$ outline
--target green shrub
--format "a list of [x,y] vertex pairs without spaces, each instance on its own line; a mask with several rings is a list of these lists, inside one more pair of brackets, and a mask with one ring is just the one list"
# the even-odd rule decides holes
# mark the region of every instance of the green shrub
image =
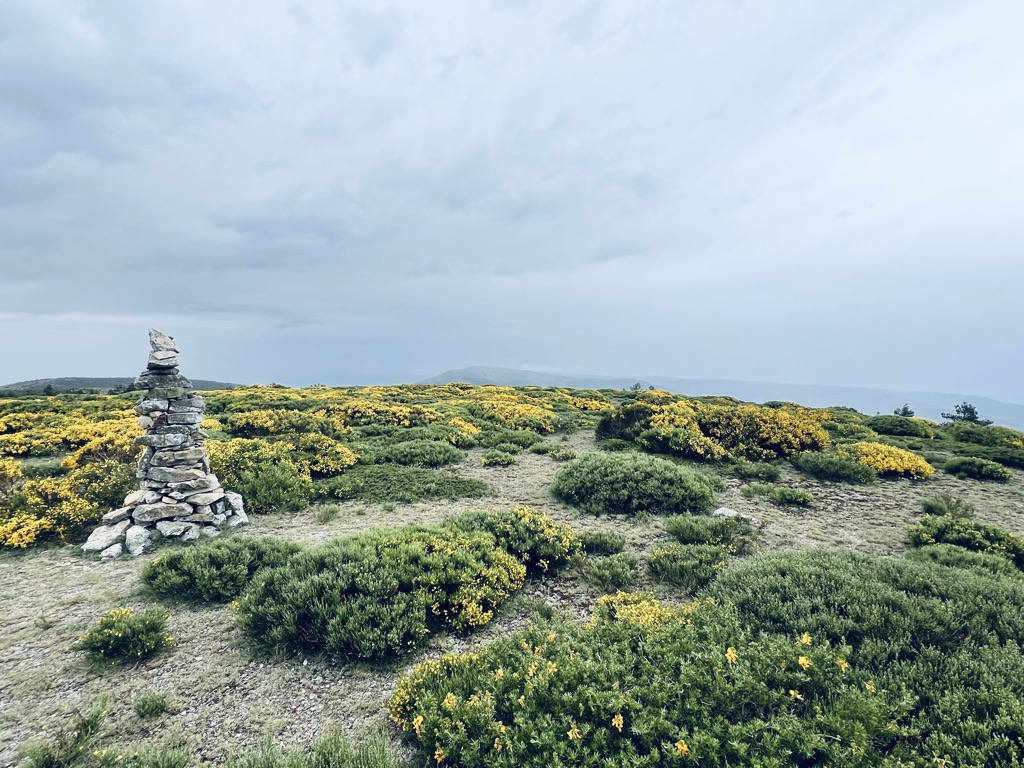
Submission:
[[727,467],[727,473],[736,478],[744,480],[756,480],[766,482],[775,482],[780,479],[781,473],[778,467],[774,464],[758,462],[752,462],[740,460]]
[[574,449],[566,447],[562,447],[554,451],[548,453],[549,456],[554,460],[560,462],[565,462],[577,458],[578,454]]
[[496,609],[521,586],[527,570],[520,558],[497,545],[494,536],[486,532],[463,533],[447,528],[407,527],[343,538],[293,556],[285,565],[260,572],[238,601],[238,623],[258,647],[276,653],[324,653],[333,658],[351,657],[372,659],[396,655],[419,645],[432,632],[444,629],[467,630],[489,623]]
[[812,493],[804,489],[787,487],[774,487],[769,494],[769,498],[773,503],[781,505],[787,505],[806,506],[812,503],[814,498]]
[[768,497],[776,487],[772,484],[756,483],[751,484],[741,487],[740,491],[741,495],[745,498]]
[[517,455],[523,452],[523,447],[514,443],[500,443],[492,447],[494,451],[506,453],[513,455]]
[[648,571],[655,580],[673,584],[691,593],[711,582],[726,566],[729,552],[725,546],[702,544],[686,545],[671,543],[655,547],[651,552],[647,560]]
[[969,518],[973,516],[975,509],[971,503],[961,498],[948,493],[939,493],[922,501],[921,506],[926,515],[961,517]]
[[606,531],[582,531],[578,535],[583,551],[589,554],[607,555],[619,553],[625,548],[626,542],[625,537],[618,533]]
[[1000,482],[1006,482],[1012,479],[1013,474],[1010,470],[1001,464],[983,459],[971,457],[957,457],[947,461],[944,466],[944,471],[961,479],[990,480]]
[[341,510],[337,504],[328,504],[318,506],[315,511],[314,516],[315,521],[320,524],[327,524],[336,519],[339,515]]
[[23,765],[27,768],[68,768],[80,761],[89,745],[98,734],[107,716],[109,701],[105,696],[94,700],[86,712],[76,712],[71,715],[71,724],[56,730],[48,741],[31,741],[20,746],[19,750],[25,759]]
[[715,518],[703,516],[693,516],[683,515],[670,517],[665,520],[665,530],[681,544],[704,544],[728,547],[734,554],[743,554],[753,549],[753,528],[748,520],[740,517]]
[[674,766],[867,765],[850,754],[851,740],[872,749],[891,743],[894,714],[885,698],[868,692],[835,662],[846,651],[823,644],[804,646],[792,638],[762,637],[744,631],[731,607],[697,603],[674,610],[640,595],[603,596],[592,621],[584,625],[540,622],[478,651],[426,661],[400,680],[388,707],[391,717],[420,749],[420,763],[495,768],[569,766]]
[[572,460],[560,469],[554,482],[553,491],[558,498],[591,514],[670,514],[703,511],[711,502],[717,486],[716,480],[694,470],[662,458],[632,453],[594,453]]
[[315,487],[320,495],[375,503],[394,502],[412,503],[418,501],[442,499],[477,498],[493,495],[493,489],[482,481],[461,477],[439,470],[409,467],[392,464],[356,466],[341,476],[318,482]]
[[272,464],[258,471],[245,470],[241,472],[234,490],[242,495],[245,501],[247,511],[258,514],[267,514],[280,511],[294,511],[304,508],[313,496],[313,485],[311,480],[291,463],[284,462],[277,464]]
[[465,456],[463,452],[449,443],[426,440],[415,440],[391,445],[377,456],[379,461],[393,462],[400,465],[424,467],[437,467],[450,465],[462,461]]
[[145,565],[141,576],[144,583],[156,594],[164,598],[204,602],[229,602],[238,596],[260,570],[285,564],[291,557],[301,550],[300,545],[268,537],[248,538],[239,537],[214,540],[163,554]]
[[119,661],[128,662],[148,658],[163,648],[172,644],[174,639],[164,630],[170,613],[160,608],[151,607],[138,616],[129,608],[111,610],[102,616],[94,627],[87,632],[74,646],[75,650],[84,651],[95,660]]
[[485,532],[494,536],[498,545],[512,554],[526,566],[528,572],[543,572],[558,570],[580,551],[580,543],[570,526],[556,522],[549,516],[525,506],[518,506],[507,510],[484,512],[469,512],[447,520],[442,527],[466,533]]
[[952,544],[934,544],[912,549],[906,552],[905,558],[912,561],[923,562],[931,562],[949,567],[969,569],[980,569],[1004,577],[1018,577],[1021,573],[1012,562],[1003,555],[989,554],[968,550]]
[[516,456],[497,449],[490,449],[482,453],[481,458],[481,464],[484,466],[508,466],[516,463]]
[[654,413],[653,407],[645,403],[630,403],[603,414],[595,428],[595,435],[604,449],[613,451],[626,449],[619,446],[623,443],[633,445],[639,435],[648,429]]
[[1018,469],[1024,469],[1024,449],[1016,447],[1003,445],[993,446],[964,443],[954,443],[948,447],[959,455],[969,456],[995,462],[1007,467]]
[[550,453],[559,449],[560,448],[556,444],[545,442],[540,442],[530,447],[528,452],[535,454],[545,455]]
[[930,439],[935,437],[935,430],[924,420],[896,415],[880,415],[865,419],[864,424],[878,434],[898,436],[914,437]]
[[796,469],[818,480],[832,482],[841,482],[853,484],[863,484],[872,482],[877,479],[877,473],[870,467],[865,465],[851,457],[815,452],[804,452],[793,457],[791,461]]
[[523,448],[529,448],[544,439],[537,433],[529,430],[496,429],[485,432],[479,438],[480,445],[487,448],[492,448],[504,443],[510,443]]
[[170,707],[170,701],[166,695],[154,692],[144,692],[135,697],[133,704],[133,709],[138,717],[145,719],[149,719],[158,717],[168,711]]
[[603,451],[612,452],[632,451],[637,449],[636,444],[631,441],[615,438],[609,438],[598,441],[598,448]]
[[935,544],[950,544],[972,551],[1004,556],[1013,562],[1017,568],[1024,570],[1024,539],[1000,527],[981,524],[960,516],[944,515],[942,516],[926,516],[908,529],[908,536],[911,546],[920,547]]
[[137,488],[134,466],[116,461],[103,461],[84,464],[74,472],[76,483],[80,483],[84,489],[82,496],[87,500],[95,503],[102,509],[108,510],[121,507],[125,497]]
[[873,671],[882,671],[888,662],[914,657],[923,646],[953,651],[969,643],[978,646],[1024,641],[1024,583],[1002,579],[980,571],[965,571],[901,559],[875,557],[849,552],[818,551],[757,556],[727,569],[709,588],[709,593],[717,599],[734,603],[749,628],[794,637],[808,632],[815,640],[850,644],[854,649],[851,661]]
[[606,557],[589,557],[584,560],[581,566],[581,574],[584,581],[605,593],[630,588],[635,584],[638,573],[639,559],[635,556],[628,553],[620,552]]

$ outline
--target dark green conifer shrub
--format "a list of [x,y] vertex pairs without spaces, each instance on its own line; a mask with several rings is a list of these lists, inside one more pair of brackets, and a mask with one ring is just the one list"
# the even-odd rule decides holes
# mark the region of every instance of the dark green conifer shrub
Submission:
[[807,506],[813,502],[813,494],[805,489],[777,486],[771,490],[768,496],[773,503],[781,505],[798,506]]
[[913,437],[929,439],[935,437],[935,431],[923,420],[897,415],[879,415],[865,419],[864,424],[878,434],[887,435]]
[[578,538],[581,544],[583,551],[589,554],[606,555],[622,552],[626,544],[626,538],[620,534],[609,531],[583,531],[578,533]]
[[909,528],[907,536],[912,547],[920,547],[935,544],[952,544],[967,550],[1004,556],[1014,563],[1018,569],[1024,570],[1024,539],[1000,527],[980,524],[962,516],[946,515],[940,516],[928,515]]
[[553,491],[558,498],[591,514],[672,514],[701,512],[711,503],[715,489],[720,488],[720,481],[687,467],[662,458],[635,453],[594,453],[569,461],[556,475]]
[[718,576],[727,565],[729,550],[724,546],[708,544],[700,544],[684,545],[676,542],[655,547],[647,558],[648,571],[655,580],[675,585],[691,593],[711,582]]
[[781,476],[781,472],[775,464],[760,462],[753,462],[741,460],[727,466],[727,473],[736,478],[744,480],[755,480],[763,482],[777,482]]
[[629,588],[635,584],[639,567],[639,558],[629,553],[620,552],[606,557],[586,557],[581,566],[581,574],[584,581],[594,587],[606,593]]
[[301,549],[300,545],[269,537],[238,537],[211,541],[162,554],[143,567],[141,579],[153,592],[164,598],[202,602],[229,602],[238,596],[260,570],[283,565]]
[[85,652],[95,660],[130,662],[146,659],[173,642],[173,638],[164,630],[170,614],[162,608],[152,607],[138,615],[128,608],[111,610],[102,616],[95,625],[75,644],[74,649]]
[[947,461],[943,468],[946,473],[954,475],[961,479],[967,479],[986,480],[1000,482],[1006,482],[1012,479],[1013,474],[1007,467],[995,462],[973,457],[957,457]]
[[342,499],[352,499],[375,503],[396,502],[410,503],[418,501],[438,499],[477,498],[493,495],[493,489],[487,484],[478,480],[460,477],[444,471],[391,464],[355,466],[341,476],[318,482],[316,488],[320,496]]
[[973,551],[951,544],[934,544],[908,550],[903,557],[909,560],[919,562],[930,562],[954,568],[973,569],[981,569],[1002,577],[1020,577],[1022,573],[1011,560],[1002,555]]
[[816,479],[823,481],[862,484],[873,482],[877,479],[877,473],[870,467],[850,456],[813,452],[804,452],[793,457],[791,461],[796,469]]
[[413,440],[394,444],[380,452],[377,456],[378,461],[391,462],[407,466],[430,467],[446,466],[460,462],[466,456],[463,452],[449,443],[429,440]]
[[289,461],[269,465],[259,470],[245,470],[240,473],[238,481],[233,489],[244,497],[247,512],[265,514],[282,511],[296,511],[305,507],[313,496],[313,484],[309,477]]
[[745,554],[753,548],[753,528],[748,520],[740,517],[715,518],[696,515],[671,516],[665,520],[665,530],[681,544],[704,544],[728,547],[733,554]]
[[515,455],[506,452],[498,449],[490,449],[482,453],[481,458],[481,462],[483,466],[506,466],[515,464],[517,460]]

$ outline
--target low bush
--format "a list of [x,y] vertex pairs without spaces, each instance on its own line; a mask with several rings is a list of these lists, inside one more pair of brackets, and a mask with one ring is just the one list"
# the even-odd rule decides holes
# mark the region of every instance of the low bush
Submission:
[[909,451],[893,446],[870,442],[859,442],[848,445],[840,445],[837,450],[839,454],[849,456],[883,476],[900,476],[915,479],[928,479],[934,472],[934,468],[919,456]]
[[578,535],[583,551],[589,554],[607,555],[619,553],[625,548],[626,542],[625,537],[618,533],[607,531],[582,531]]
[[484,466],[506,466],[515,464],[517,460],[516,456],[497,449],[490,449],[482,453],[481,458],[481,464]]
[[969,518],[973,516],[975,509],[971,503],[961,498],[948,493],[939,493],[922,501],[921,506],[926,515],[961,517]]
[[598,440],[598,449],[609,452],[619,452],[637,450],[635,442],[614,438]]
[[230,759],[226,764],[226,768],[404,768],[405,762],[392,750],[387,734],[381,729],[371,730],[356,742],[342,730],[338,729],[329,732],[312,745],[309,750],[296,749],[287,752],[275,746],[267,739],[259,743],[252,750]]
[[732,608],[700,602],[673,609],[640,595],[603,596],[591,621],[583,625],[541,622],[477,651],[426,661],[400,680],[388,708],[391,717],[420,750],[420,762],[433,765],[507,767],[667,765],[738,766],[771,765],[851,765],[851,741],[872,750],[891,743],[895,717],[886,699],[858,684],[841,648],[822,643],[805,646],[792,638],[762,637],[744,632]]
[[487,484],[478,480],[459,477],[444,471],[390,464],[356,466],[341,476],[316,483],[316,491],[323,497],[332,497],[345,500],[350,499],[376,503],[395,502],[411,502],[440,499],[479,498],[493,495],[493,489]]
[[1024,470],[1024,449],[1012,446],[1001,445],[997,446],[992,446],[964,443],[955,443],[948,446],[951,450],[955,451],[958,455],[969,456],[995,462],[1007,467]]
[[567,447],[561,447],[556,450],[549,452],[548,455],[554,460],[558,462],[565,462],[577,458],[578,454],[574,449]]
[[758,462],[752,462],[740,460],[727,467],[727,473],[733,477],[743,480],[755,480],[763,482],[775,482],[780,479],[781,473],[778,467],[774,464]]
[[245,470],[240,473],[234,490],[242,495],[245,501],[247,511],[257,514],[269,514],[275,512],[300,510],[308,504],[314,493],[314,487],[311,480],[290,462],[269,465],[261,470]]
[[1013,475],[1012,471],[1001,464],[983,459],[971,457],[959,457],[948,460],[943,468],[946,473],[954,475],[961,479],[970,479],[1006,482],[1012,479]]
[[406,442],[399,442],[388,447],[377,456],[379,461],[385,461],[408,466],[429,467],[433,468],[450,465],[462,461],[465,456],[464,452],[449,443],[427,440],[415,440]]
[[133,704],[133,709],[138,717],[142,719],[150,719],[158,717],[168,711],[170,707],[170,701],[166,695],[154,692],[144,692],[135,697]]
[[668,514],[701,512],[711,503],[714,492],[719,486],[715,479],[689,468],[661,458],[631,453],[592,453],[571,461],[558,470],[552,490],[558,498],[591,514]]
[[655,547],[647,558],[648,571],[655,580],[672,584],[692,593],[714,580],[727,565],[729,550],[724,546],[704,544],[683,545],[676,542]]
[[103,696],[94,700],[86,712],[74,712],[69,725],[57,729],[47,741],[32,741],[21,745],[19,750],[25,759],[23,765],[27,768],[69,768],[81,760],[87,748],[97,736],[108,714],[109,700]]
[[483,512],[469,512],[450,519],[444,523],[444,528],[469,533],[484,531],[494,536],[498,545],[518,558],[526,567],[528,572],[545,572],[558,570],[580,551],[580,543],[570,526],[556,522],[548,516],[527,506],[518,506],[507,510]]
[[841,482],[853,484],[864,484],[874,482],[877,478],[877,472],[873,469],[854,458],[847,456],[815,452],[804,452],[792,457],[792,463],[797,470],[818,480],[832,482]]
[[517,455],[523,452],[524,448],[521,446],[514,443],[500,443],[494,446],[493,445],[493,450],[506,453],[513,455]]
[[814,499],[813,494],[805,489],[777,486],[770,491],[768,498],[774,503],[779,505],[800,506],[806,506],[811,504]]
[[492,448],[504,443],[510,443],[523,448],[528,448],[544,440],[536,431],[525,430],[497,429],[488,431],[482,434],[479,439],[480,445],[487,448]]
[[173,639],[164,629],[170,613],[160,608],[152,607],[138,615],[128,608],[111,610],[102,616],[94,627],[87,632],[74,646],[75,650],[84,651],[95,660],[130,662],[145,659],[173,643]]
[[944,515],[942,516],[926,516],[908,529],[908,538],[912,547],[921,547],[936,544],[951,544],[972,551],[1004,556],[1014,563],[1018,569],[1024,570],[1024,539],[1000,527],[981,524],[961,516]]
[[968,550],[952,544],[932,544],[909,550],[903,555],[906,559],[918,562],[930,562],[949,567],[984,570],[996,575],[1006,577],[1019,577],[1021,573],[1010,559],[1003,555],[991,554]]
[[928,439],[935,438],[935,431],[925,420],[897,415],[879,415],[865,419],[864,424],[878,434],[887,435],[913,437]]
[[270,537],[246,538],[239,537],[215,540],[168,552],[152,560],[143,567],[141,578],[151,591],[163,598],[202,602],[229,602],[238,596],[261,569],[283,565],[301,549],[299,545]]
[[629,588],[635,584],[639,567],[639,559],[632,554],[621,552],[605,557],[589,557],[584,560],[581,566],[581,574],[584,581],[594,587],[606,593]]
[[1024,582],[1010,581],[979,571],[966,572],[922,562],[868,556],[851,552],[817,552],[761,555],[728,568],[709,588],[710,596],[735,604],[750,629],[792,636],[808,633],[814,638],[836,644],[845,642],[853,647],[851,660],[873,671],[883,670],[889,661],[911,658],[924,646],[953,651],[968,643],[978,646],[1024,641]]
[[733,554],[745,554],[753,548],[753,529],[749,520],[737,516],[724,518],[716,518],[701,516],[682,515],[670,517],[665,520],[665,530],[681,544],[704,544],[728,547]]
[[560,447],[555,444],[546,442],[540,442],[530,447],[528,452],[535,454],[545,455],[557,450]]

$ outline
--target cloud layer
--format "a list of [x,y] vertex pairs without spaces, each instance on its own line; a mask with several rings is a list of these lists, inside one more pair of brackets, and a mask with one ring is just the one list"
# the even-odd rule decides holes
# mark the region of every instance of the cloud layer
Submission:
[[156,324],[180,339],[186,372],[200,377],[304,384],[414,378],[469,364],[518,366],[527,362],[554,370],[790,381],[975,392],[1023,402],[1020,306],[1024,136],[1024,7],[1018,3],[931,3],[513,2],[386,5],[326,2],[151,2],[114,7],[63,0],[15,0],[0,9],[0,322],[5,343],[0,382],[45,375],[126,375],[145,362],[145,327]]

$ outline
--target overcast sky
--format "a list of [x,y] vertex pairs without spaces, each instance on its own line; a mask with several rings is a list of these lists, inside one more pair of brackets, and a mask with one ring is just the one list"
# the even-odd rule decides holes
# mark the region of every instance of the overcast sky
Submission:
[[111,2],[4,0],[0,19],[0,383],[50,376],[135,374],[146,363],[146,328],[154,325],[179,339],[184,374],[231,381],[340,384],[417,379],[471,364],[579,373],[727,378],[968,392],[1024,403],[1024,45],[1024,2],[957,2],[684,2],[573,2],[446,0],[442,3],[276,2],[257,0]]

